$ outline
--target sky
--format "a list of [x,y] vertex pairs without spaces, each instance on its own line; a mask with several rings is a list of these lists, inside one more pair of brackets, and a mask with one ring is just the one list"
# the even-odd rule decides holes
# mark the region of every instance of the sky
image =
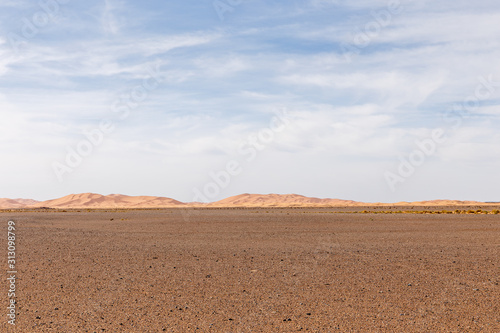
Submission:
[[214,201],[242,193],[294,193],[309,196],[372,202],[392,202],[442,199],[500,201],[500,130],[500,41],[499,37],[500,7],[499,1],[323,0],[188,0],[182,1],[76,0],[0,1],[0,197],[47,200],[75,193],[87,193],[165,196],[184,201]]

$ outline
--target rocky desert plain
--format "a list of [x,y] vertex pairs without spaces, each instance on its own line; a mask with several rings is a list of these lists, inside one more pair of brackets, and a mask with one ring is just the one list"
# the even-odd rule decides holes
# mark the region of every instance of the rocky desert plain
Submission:
[[[500,204],[465,201],[445,201],[405,202],[393,204],[356,202],[347,200],[310,198],[297,195],[266,195],[244,194],[208,204],[180,202],[169,198],[95,194],[87,193],[41,202],[24,199],[0,199],[0,219],[6,236],[8,221],[15,221],[16,247],[16,315],[15,326],[8,323],[9,286],[5,278],[2,296],[4,313],[0,332],[288,332],[500,332]],[[7,277],[7,237],[4,237],[4,266]]]

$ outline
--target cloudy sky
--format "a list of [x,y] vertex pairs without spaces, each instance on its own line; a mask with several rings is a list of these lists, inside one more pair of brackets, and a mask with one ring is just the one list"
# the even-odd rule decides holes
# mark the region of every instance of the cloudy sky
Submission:
[[0,1],[0,197],[46,199],[85,192],[167,196],[183,201],[216,200],[242,193],[289,193],[372,202],[389,202],[440,199],[500,201],[500,130],[500,41],[499,36],[500,2],[491,0],[468,1],[290,0],[193,0],[179,1],[85,0]]

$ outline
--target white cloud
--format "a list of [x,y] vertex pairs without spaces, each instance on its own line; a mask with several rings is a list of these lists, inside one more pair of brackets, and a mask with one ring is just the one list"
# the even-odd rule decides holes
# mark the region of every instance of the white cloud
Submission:
[[[383,172],[398,162],[397,156],[411,153],[415,140],[429,137],[431,129],[444,126],[440,115],[476,92],[479,76],[500,78],[496,65],[500,55],[500,43],[493,28],[500,19],[498,4],[489,0],[480,3],[450,2],[404,2],[406,11],[398,15],[348,63],[342,54],[338,43],[350,41],[372,18],[370,11],[384,9],[389,1],[296,1],[289,5],[261,1],[237,6],[224,23],[216,22],[217,17],[209,3],[171,2],[132,3],[124,0],[105,0],[81,4],[72,2],[62,8],[55,23],[27,42],[20,54],[14,54],[7,43],[4,32],[9,31],[9,20],[2,20],[0,39],[0,135],[4,157],[12,159],[23,155],[23,172],[31,173],[40,193],[56,191],[62,195],[82,189],[92,191],[160,194],[167,183],[181,193],[231,158],[239,158],[237,147],[250,136],[267,127],[274,112],[285,106],[295,120],[272,141],[253,163],[246,165],[244,173],[226,193],[268,190],[276,192],[290,191],[319,196],[348,196],[352,199],[382,201],[397,195],[412,196],[410,189],[426,198],[437,189],[418,177],[431,177],[426,172],[442,173],[447,163],[466,164],[477,170],[483,164],[498,165],[498,137],[494,121],[498,120],[500,88],[483,100],[457,130],[449,133],[449,140],[415,178],[431,187],[418,189],[418,181],[408,181],[408,186],[395,195],[384,192]],[[82,131],[110,115],[110,105],[148,77],[148,69],[158,65],[165,81],[126,119],[116,123],[117,129],[63,185],[56,184],[49,163],[64,156],[66,147],[82,139]],[[2,16],[22,17],[33,12],[6,6]],[[379,186],[369,194],[359,190],[367,183]],[[32,3],[7,1],[1,5],[18,5],[35,7]],[[1,172],[14,172],[14,167],[0,166]],[[495,174],[478,172],[478,177],[491,178]],[[303,176],[307,177],[308,182],[289,182]],[[111,180],[128,178],[131,184]],[[483,196],[483,188],[477,188],[474,193]],[[14,188],[14,181],[0,188]],[[181,199],[190,200],[192,195],[188,193]],[[149,179],[164,179],[163,184]]]
[[117,0],[104,0],[104,7],[102,11],[101,22],[104,32],[106,33],[115,35],[118,34],[121,26],[122,25],[116,15],[116,11],[122,7],[123,3]]
[[245,60],[240,57],[236,56],[227,56],[229,57],[211,58],[199,58],[194,61],[194,64],[198,66],[202,70],[204,75],[211,77],[225,77],[230,76],[242,71],[250,69],[249,64]]
[[428,97],[439,89],[444,83],[446,74],[442,72],[432,72],[410,73],[399,72],[387,70],[389,71],[378,71],[370,73],[360,71],[347,74],[331,73],[333,74],[307,74],[301,75],[295,74],[279,78],[279,81],[284,84],[305,85],[310,85],[333,90],[339,93],[339,91],[349,91],[350,94],[354,89],[357,95],[365,95],[386,107],[386,111],[389,112],[402,105],[418,105],[425,101]]

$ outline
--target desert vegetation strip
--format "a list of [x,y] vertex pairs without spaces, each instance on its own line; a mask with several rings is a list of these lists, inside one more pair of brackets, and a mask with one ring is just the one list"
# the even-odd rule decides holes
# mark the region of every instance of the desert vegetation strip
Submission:
[[452,211],[448,210],[406,210],[404,211],[400,210],[396,211],[386,210],[364,210],[362,211],[326,211],[322,212],[314,211],[305,211],[302,213],[333,213],[340,214],[338,213],[347,214],[490,214],[495,215],[500,214],[500,210],[493,210],[489,211],[485,210],[456,210]]

